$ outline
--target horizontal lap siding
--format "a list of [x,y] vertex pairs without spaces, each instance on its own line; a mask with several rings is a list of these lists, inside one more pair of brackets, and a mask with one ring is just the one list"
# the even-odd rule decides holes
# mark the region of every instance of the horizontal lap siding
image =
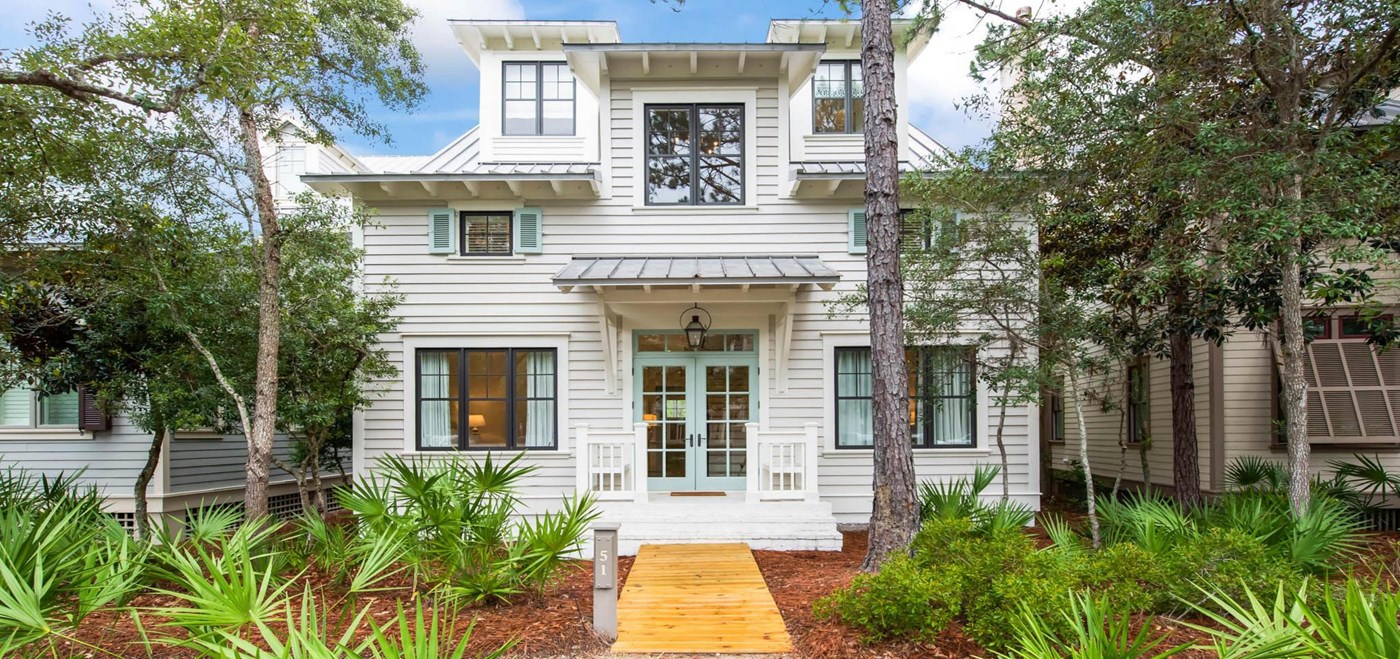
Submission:
[[113,419],[112,429],[89,434],[87,439],[60,440],[41,438],[27,439],[21,434],[6,434],[0,437],[0,466],[25,470],[32,473],[52,476],[82,472],[80,482],[97,487],[106,495],[130,496],[138,473],[146,461],[152,437],[132,425],[124,416]]
[[[1137,445],[1130,445],[1125,457],[1119,446],[1119,438],[1127,436],[1126,418],[1120,416],[1121,410],[1104,411],[1098,398],[1086,398],[1084,405],[1085,425],[1088,430],[1088,450],[1091,469],[1096,477],[1111,479],[1121,474],[1125,481],[1142,482],[1141,458]],[[1173,484],[1173,455],[1175,438],[1172,429],[1172,405],[1169,360],[1153,358],[1149,363],[1149,426],[1152,442],[1147,454],[1153,484],[1169,487]],[[1210,431],[1208,343],[1196,340],[1193,344],[1193,354],[1198,461],[1202,487],[1209,488]],[[1073,392],[1069,392],[1069,379],[1065,378],[1066,395],[1065,410],[1065,443],[1051,445],[1051,467],[1066,470],[1070,461],[1079,460],[1079,432],[1074,407]],[[1122,405],[1125,397],[1125,364],[1112,364],[1107,372],[1084,377],[1080,385],[1100,396],[1106,392],[1117,404]]]
[[[246,483],[247,443],[242,435],[228,435],[210,439],[174,439],[170,448],[170,487],[172,494],[213,489],[242,489]],[[291,447],[287,437],[279,435],[274,440],[274,458],[286,461],[291,456]],[[270,483],[279,483],[294,480],[288,473],[273,465],[270,471]]]
[[[782,179],[779,143],[778,92],[775,85],[757,89],[757,145],[744,164],[756,168],[757,190],[746,190],[746,202],[759,210],[657,210],[633,207],[637,172],[632,89],[615,86],[607,109],[611,140],[603,143],[610,165],[609,198],[592,201],[523,200],[543,210],[543,254],[514,259],[476,260],[428,255],[426,211],[443,203],[407,200],[379,205],[376,224],[365,231],[367,288],[383,292],[386,277],[401,296],[399,330],[382,338],[393,364],[405,363],[403,335],[568,333],[569,381],[559,383],[569,391],[570,414],[561,420],[561,441],[572,447],[574,427],[585,422],[596,432],[622,432],[631,413],[632,395],[620,382],[616,393],[606,392],[597,295],[585,288],[562,293],[550,280],[575,255],[679,255],[814,254],[842,273],[842,283],[831,293],[808,287],[797,293],[786,393],[772,379],[762,399],[772,430],[796,430],[827,415],[825,333],[865,331],[865,318],[833,316],[828,303],[865,280],[864,257],[847,254],[849,202],[816,204],[777,197]],[[869,519],[870,454],[827,453],[821,460],[820,486],[846,522]],[[370,467],[380,456],[404,450],[404,413],[403,382],[396,378],[378,383],[378,395],[363,416],[363,458]],[[575,462],[572,452],[527,452],[526,463],[538,467],[522,493],[534,508],[549,508],[574,489]],[[1031,495],[1033,452],[1027,440],[1034,412],[1018,407],[1007,418],[1013,494]],[[757,329],[766,348],[765,376],[777,373],[772,320],[733,326],[724,316],[760,307],[707,302],[703,291],[694,300],[713,310],[717,329]],[[921,479],[970,473],[974,463],[996,460],[994,452],[971,455],[921,455],[916,459]],[[637,327],[633,313],[640,305],[618,302],[612,307],[623,315],[618,330],[619,372],[631,368],[625,330]],[[652,306],[673,319],[690,303]],[[777,314],[777,306],[764,306],[761,314]],[[504,210],[518,204],[506,202],[493,206]],[[481,202],[471,208],[493,207]]]

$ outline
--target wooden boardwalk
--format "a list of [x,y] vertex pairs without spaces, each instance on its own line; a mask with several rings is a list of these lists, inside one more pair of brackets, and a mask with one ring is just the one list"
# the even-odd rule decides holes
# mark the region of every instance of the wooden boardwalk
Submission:
[[643,545],[628,575],[618,606],[618,638],[612,647],[613,653],[714,653],[747,654],[787,653],[793,649],[784,622],[747,544],[693,544],[689,545]]

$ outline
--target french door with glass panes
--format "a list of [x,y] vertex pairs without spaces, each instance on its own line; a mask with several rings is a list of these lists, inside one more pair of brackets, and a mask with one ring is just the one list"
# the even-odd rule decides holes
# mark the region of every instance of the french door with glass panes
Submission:
[[741,490],[745,488],[747,446],[746,423],[757,420],[757,358],[751,354],[700,353],[638,354],[635,361],[634,379],[637,388],[636,421],[647,423],[648,488],[653,491]]

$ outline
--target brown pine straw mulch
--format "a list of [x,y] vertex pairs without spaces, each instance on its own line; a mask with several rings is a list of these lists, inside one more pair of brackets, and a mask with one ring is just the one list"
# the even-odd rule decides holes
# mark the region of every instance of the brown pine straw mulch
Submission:
[[[861,643],[858,632],[836,621],[816,618],[811,603],[848,584],[857,573],[866,550],[865,532],[847,532],[841,552],[793,551],[754,551],[754,555],[794,642],[794,657],[846,659],[924,657],[937,659],[992,656],[964,635],[956,623],[929,642],[895,641],[878,644]],[[580,560],[566,570],[559,583],[542,595],[519,596],[510,604],[477,607],[458,613],[454,640],[474,624],[468,657],[485,653],[513,639],[516,643],[509,657],[606,657],[608,644],[592,632],[592,565]],[[159,646],[149,655],[130,616],[122,611],[102,611],[88,618],[77,633],[81,640],[123,657],[191,657],[191,652]],[[1354,564],[1358,577],[1380,579],[1395,588],[1400,570],[1400,533],[1368,534],[1364,551]],[[397,602],[412,610],[414,592],[408,583],[399,583],[399,588],[360,601],[360,605],[371,604],[371,617],[382,623],[392,618]],[[1206,640],[1206,635],[1168,617],[1159,616],[1152,620],[1152,635],[1167,635],[1165,647]],[[179,605],[169,596],[147,594],[137,598],[133,605],[140,607]],[[305,575],[291,590],[300,593],[304,583],[316,588],[326,583],[318,574]],[[72,644],[59,646],[71,656],[109,656]],[[624,582],[633,558],[619,558],[620,581]],[[161,619],[143,613],[142,622],[147,630],[155,630]],[[1177,656],[1211,658],[1212,652],[1196,651]],[[1040,537],[1038,528],[1027,531]],[[1148,618],[1141,615],[1139,625]]]

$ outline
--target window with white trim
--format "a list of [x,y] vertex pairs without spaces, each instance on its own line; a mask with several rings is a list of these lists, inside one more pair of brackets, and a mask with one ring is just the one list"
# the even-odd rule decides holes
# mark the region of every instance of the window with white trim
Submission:
[[556,351],[552,349],[450,348],[446,349],[421,349],[416,352],[417,402],[417,446],[419,450],[483,449],[552,449],[557,447]]
[[503,67],[503,114],[502,135],[570,136],[575,134],[576,92],[575,79],[565,62],[504,62]]
[[[909,421],[914,448],[970,448],[976,446],[976,388],[974,348],[966,346],[926,346],[906,348],[909,379]],[[836,447],[842,449],[869,448],[873,447],[873,381],[870,349],[866,347],[835,348],[835,365]]]
[[857,60],[824,62],[820,63],[813,77],[813,133],[861,134],[864,127],[864,91],[861,62]]
[[26,387],[15,387],[0,394],[0,428],[77,428],[79,424],[79,398],[77,392],[70,392],[52,395],[43,395]]

